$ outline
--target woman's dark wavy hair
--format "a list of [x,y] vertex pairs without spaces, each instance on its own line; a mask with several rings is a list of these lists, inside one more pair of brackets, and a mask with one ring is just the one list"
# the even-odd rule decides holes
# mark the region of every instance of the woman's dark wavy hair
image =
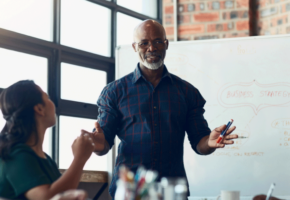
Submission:
[[6,123],[3,129],[0,133],[0,158],[4,160],[9,158],[10,151],[13,146],[20,143],[26,143],[33,133],[35,136],[35,146],[38,142],[38,137],[36,127],[35,115],[34,106],[38,104],[43,104],[42,93],[38,86],[34,82],[30,80],[24,80],[16,83],[7,88],[1,92],[0,97],[0,108]]

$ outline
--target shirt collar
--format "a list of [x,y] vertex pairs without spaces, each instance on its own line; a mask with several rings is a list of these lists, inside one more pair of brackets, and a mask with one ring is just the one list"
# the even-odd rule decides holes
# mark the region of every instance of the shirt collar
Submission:
[[[138,63],[136,68],[135,69],[133,73],[132,83],[134,84],[142,77],[142,73],[140,69],[139,63]],[[164,65],[163,75],[161,79],[163,79],[167,77],[170,78],[172,84],[173,82],[173,80],[171,75],[168,71],[166,66]]]

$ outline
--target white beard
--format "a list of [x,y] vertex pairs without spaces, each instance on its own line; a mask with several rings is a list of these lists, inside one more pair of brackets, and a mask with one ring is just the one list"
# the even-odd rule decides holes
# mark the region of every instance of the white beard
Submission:
[[152,63],[147,62],[146,58],[144,61],[140,61],[145,67],[151,70],[156,70],[160,68],[160,66],[161,68],[163,64],[163,60],[161,58],[158,62]]

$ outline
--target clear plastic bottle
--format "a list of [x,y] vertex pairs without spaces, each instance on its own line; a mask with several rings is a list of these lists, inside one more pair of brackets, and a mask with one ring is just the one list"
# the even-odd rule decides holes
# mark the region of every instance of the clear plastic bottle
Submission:
[[176,179],[174,190],[175,194],[174,197],[175,195],[175,200],[187,200],[187,192],[188,190],[186,180],[185,178],[180,178]]
[[169,178],[165,178],[164,176],[161,180],[162,190],[163,196],[163,200],[174,200],[174,195],[175,179]]
[[116,183],[117,189],[115,195],[115,200],[125,200],[126,192],[126,184],[123,180],[119,179]]

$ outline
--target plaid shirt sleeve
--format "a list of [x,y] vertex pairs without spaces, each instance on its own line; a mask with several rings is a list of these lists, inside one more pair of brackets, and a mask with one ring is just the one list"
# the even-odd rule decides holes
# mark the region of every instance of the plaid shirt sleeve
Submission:
[[97,102],[98,110],[99,114],[98,117],[98,122],[100,125],[104,133],[106,141],[107,141],[110,146],[111,149],[114,144],[114,140],[117,132],[117,128],[119,123],[119,114],[116,101],[117,101],[117,97],[115,93],[116,89],[111,86],[114,84],[110,84],[104,88]]
[[188,108],[186,123],[186,131],[192,148],[197,154],[201,154],[197,151],[197,145],[202,138],[210,134],[211,130],[208,127],[207,121],[205,119],[203,115],[205,111],[204,108],[203,108],[206,102],[198,90],[192,86],[191,85],[188,89],[188,93],[187,97],[188,103]]

